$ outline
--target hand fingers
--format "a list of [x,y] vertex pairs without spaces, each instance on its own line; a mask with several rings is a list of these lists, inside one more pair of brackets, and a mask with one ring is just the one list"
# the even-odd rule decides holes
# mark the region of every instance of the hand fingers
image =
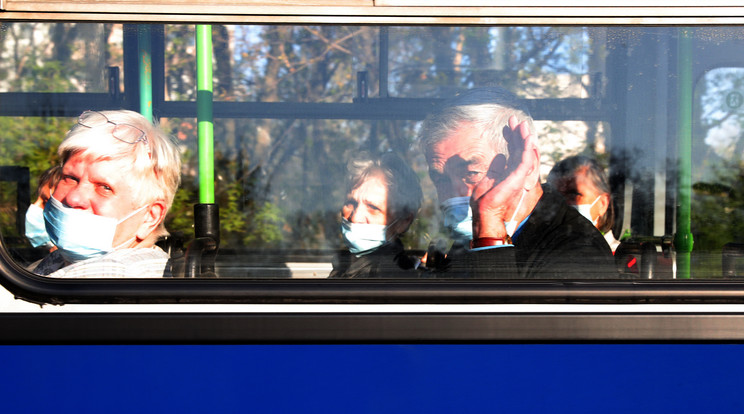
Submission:
[[516,130],[518,125],[519,125],[519,122],[516,116],[515,115],[511,115],[508,120],[508,124],[510,129],[513,131],[515,131]]
[[497,203],[509,203],[509,197],[520,192],[524,188],[527,177],[531,174],[534,167],[533,153],[532,149],[536,147],[535,139],[530,130],[527,121],[518,122],[516,116],[511,115],[508,120],[509,124],[508,128],[504,128],[504,134],[509,143],[509,159],[505,169],[504,159],[503,155],[497,155],[492,163],[492,167],[489,171],[488,180],[484,179],[475,187],[472,199],[478,204],[484,203],[490,205]]
[[508,172],[505,167],[507,163],[506,158],[503,154],[497,154],[492,161],[485,178],[478,183],[473,190],[472,199],[477,200],[486,192],[490,190],[495,184],[501,182],[506,176]]
[[537,176],[534,176],[535,170],[539,168],[539,155],[537,152],[537,146],[536,137],[530,133],[529,129],[526,123],[523,124],[524,149],[521,158],[521,162],[517,169],[518,173],[524,177],[523,188],[528,191],[532,189],[535,185],[539,184],[539,179],[536,180]]
[[[499,179],[489,176],[485,178],[474,188],[471,200],[471,205],[475,210],[476,206],[481,208],[485,207],[496,208],[503,207],[509,204],[514,196],[519,194],[524,186],[525,180],[527,175],[526,172],[530,169],[530,165],[524,166],[522,162],[515,171],[510,172],[504,179]],[[502,156],[501,165],[503,170],[504,161]],[[507,171],[501,175],[506,175]]]
[[522,139],[526,141],[531,135],[527,121],[526,120],[519,124],[520,134],[521,135]]
[[509,155],[508,165],[503,154],[495,157],[488,175],[474,189],[472,196],[471,203],[474,208],[478,207],[482,208],[487,206],[491,208],[503,207],[513,202],[514,197],[519,197],[520,193],[525,186],[527,177],[533,172],[534,164],[532,148],[536,148],[535,138],[530,131],[527,121],[519,122],[516,116],[512,115],[508,121],[508,127],[504,127],[504,137],[508,142],[510,157]]
[[530,128],[526,120],[519,123],[516,116],[513,115],[509,117],[509,128],[504,128],[504,137],[507,142],[509,153],[508,169],[511,171],[515,170],[524,160],[524,155],[529,147],[528,143],[531,136]]
[[471,200],[471,205],[473,212],[473,228],[474,234],[498,234],[503,233],[491,227],[498,222],[502,228],[506,215],[518,198],[524,184],[524,177],[513,173],[504,180],[500,182],[487,178],[482,181],[474,190]]
[[507,140],[512,140],[517,137],[521,139],[522,141],[526,141],[531,135],[528,123],[526,120],[519,122],[515,115],[511,115],[508,120],[508,124],[510,131],[506,131],[509,136],[504,135]]
[[498,181],[503,180],[506,176],[507,170],[506,172],[507,162],[505,154],[497,154],[492,161],[487,172],[487,176]]
[[531,135],[526,135],[524,143],[524,147],[521,154],[519,164],[514,171],[512,175],[516,175],[520,176],[523,182],[532,171],[533,167],[533,153],[532,148],[534,148],[534,140]]
[[483,196],[494,188],[498,182],[497,180],[489,176],[487,176],[480,181],[473,189],[473,192],[471,196],[471,207],[474,207],[473,203],[480,203]]

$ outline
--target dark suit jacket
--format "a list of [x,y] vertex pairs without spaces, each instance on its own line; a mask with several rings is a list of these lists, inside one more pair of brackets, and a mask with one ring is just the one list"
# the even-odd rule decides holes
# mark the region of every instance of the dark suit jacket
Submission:
[[588,278],[602,278],[617,277],[617,273],[612,253],[607,243],[599,231],[573,208],[567,205],[564,199],[558,192],[548,185],[543,185],[544,194],[526,221],[513,237],[513,247],[503,247],[465,251],[452,257],[449,268],[442,276],[447,277],[447,272],[474,278],[569,278],[573,279]]
[[419,272],[415,269],[416,260],[405,254],[404,248],[402,243],[398,238],[381,246],[377,250],[359,257],[346,251],[340,253],[333,259],[333,269],[328,278],[410,278],[419,276]]

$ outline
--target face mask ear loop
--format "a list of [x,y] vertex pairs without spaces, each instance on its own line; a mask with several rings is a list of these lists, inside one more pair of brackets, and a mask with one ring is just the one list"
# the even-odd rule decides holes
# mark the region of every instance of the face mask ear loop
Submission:
[[123,242],[117,246],[112,248],[114,251],[117,250],[121,249],[124,246],[130,243],[135,240],[136,240],[136,236],[131,238],[130,239]]
[[[123,218],[117,221],[117,226],[128,219],[132,217],[144,209],[149,206],[146,204],[141,207],[135,210]],[[135,236],[123,242],[117,246],[112,248],[114,249],[112,250],[119,250],[123,246],[130,243],[135,240],[136,240],[137,237],[135,233]]]
[[393,225],[400,220],[399,219],[399,218],[394,219],[391,223],[386,225],[385,228],[385,241],[386,243],[393,239],[392,238],[388,239],[387,234],[387,232],[390,228]]
[[596,203],[600,198],[601,196],[602,195],[598,195],[596,199],[591,203],[589,208],[591,209]]
[[[591,218],[592,217],[591,210],[598,200],[600,199],[601,195],[598,195],[592,203],[590,204],[588,209],[587,210],[587,211]],[[598,215],[597,219],[590,218],[590,220],[594,226],[596,226],[599,219],[599,217]]]
[[521,206],[527,191],[527,190],[523,188],[518,204],[511,218],[507,223],[508,226],[513,228],[507,228],[507,234],[511,237],[514,233],[516,230],[517,223],[515,221],[516,218],[519,210]]
[[520,199],[516,208],[512,216],[510,221],[514,221],[516,217],[524,199],[524,197],[527,191],[523,189],[523,191],[521,194]]
[[135,210],[123,218],[117,221],[117,225],[125,221],[141,211],[147,207],[149,206],[146,204],[141,207]]

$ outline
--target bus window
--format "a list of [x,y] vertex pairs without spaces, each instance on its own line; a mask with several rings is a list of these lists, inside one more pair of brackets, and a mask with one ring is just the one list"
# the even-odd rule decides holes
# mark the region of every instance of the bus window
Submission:
[[[609,188],[604,206],[615,211],[610,233],[623,244],[618,255],[607,254],[613,272],[599,272],[594,278],[607,280],[723,277],[723,248],[739,242],[740,206],[736,203],[740,155],[738,139],[744,62],[736,61],[741,44],[736,27],[690,28],[690,46],[682,44],[681,29],[671,26],[422,26],[218,24],[211,26],[213,83],[214,202],[219,206],[219,243],[211,270],[202,275],[230,279],[326,279],[350,248],[343,208],[350,202],[350,163],[359,156],[380,157],[391,152],[410,169],[421,187],[421,201],[415,214],[369,224],[366,230],[389,244],[392,223],[410,220],[397,236],[419,279],[451,279],[470,276],[471,252],[483,247],[466,239],[464,266],[453,260],[459,241],[447,224],[450,217],[422,136],[427,134],[425,118],[444,103],[471,90],[497,86],[513,94],[534,120],[539,159],[537,174],[543,183],[554,165],[569,156],[582,155],[597,160],[608,178]],[[28,167],[33,188],[41,171],[58,162],[56,148],[84,110],[141,109],[141,27],[132,24],[86,23],[2,22],[0,42],[0,149],[0,167]],[[181,184],[164,224],[171,234],[168,250],[174,263],[195,252],[195,204],[200,203],[200,169],[197,109],[197,46],[193,24],[148,24],[152,58],[152,112],[162,128],[175,139],[182,161]],[[22,267],[32,268],[33,250],[19,229],[18,192],[2,183],[0,229],[5,244]],[[674,241],[680,227],[683,156],[692,163],[691,235],[690,269],[679,275],[680,245]],[[691,155],[681,149],[680,98],[694,89]],[[502,244],[519,247],[519,230],[533,216],[515,200],[505,223],[522,217]],[[567,267],[549,278],[582,279],[593,275]],[[576,226],[591,229],[591,240],[603,236],[590,225],[598,214],[590,200],[589,219]],[[484,277],[518,279],[529,277],[529,271],[503,272]],[[685,69],[698,84],[676,82]],[[173,268],[173,276],[183,276],[183,262]],[[465,215],[471,202],[459,203]],[[530,259],[519,256],[517,268]]]
[[109,86],[107,67],[122,67],[122,40],[123,32],[121,24],[18,22],[2,24],[2,40],[3,46],[0,50],[3,58],[0,92],[50,92],[59,93],[70,92],[107,93]]
[[391,96],[412,98],[421,97],[443,98],[461,92],[463,88],[489,84],[500,84],[521,97],[533,99],[546,98],[587,98],[592,91],[586,87],[592,82],[590,77],[603,72],[600,50],[603,46],[593,37],[605,35],[603,29],[576,27],[547,27],[543,26],[517,27],[392,27],[388,29],[389,65],[388,74]]
[[700,250],[696,273],[710,277],[720,277],[721,253],[726,245],[737,246],[741,241],[742,205],[738,197],[742,171],[741,164],[744,143],[741,139],[741,131],[743,119],[742,97],[744,92],[744,67],[718,67],[707,72],[696,82],[696,88],[694,120],[695,145],[693,153],[694,160],[693,181],[693,226],[696,236],[696,250]]

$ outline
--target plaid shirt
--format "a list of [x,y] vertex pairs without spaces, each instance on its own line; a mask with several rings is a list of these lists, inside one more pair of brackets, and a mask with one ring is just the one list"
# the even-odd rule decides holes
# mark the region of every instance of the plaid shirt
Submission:
[[34,272],[43,275],[62,278],[158,278],[166,276],[166,266],[169,256],[159,247],[155,246],[151,248],[133,248],[116,250],[103,256],[82,261],[65,266],[59,251],[52,252],[35,267]]

